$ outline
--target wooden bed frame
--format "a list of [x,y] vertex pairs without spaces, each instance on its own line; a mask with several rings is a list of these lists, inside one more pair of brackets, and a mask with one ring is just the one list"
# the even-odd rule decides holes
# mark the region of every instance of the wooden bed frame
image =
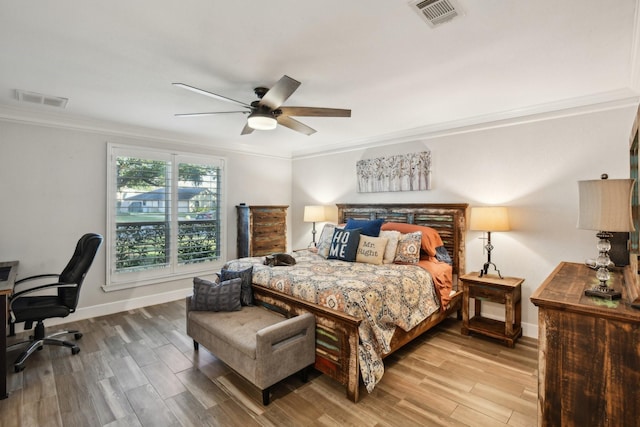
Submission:
[[[408,332],[397,328],[391,342],[391,351],[387,356],[456,312],[461,313],[462,291],[457,288],[457,278],[464,273],[465,263],[465,237],[467,204],[338,204],[338,223],[345,223],[349,218],[358,219],[370,219],[383,218],[387,221],[408,223],[428,226],[437,230],[453,260],[454,294],[449,305],[435,313]],[[256,302],[289,316],[311,311],[316,317],[316,355],[315,368],[346,386],[347,397],[354,402],[359,401],[360,373],[358,354],[359,335],[358,330],[360,320],[348,314],[313,304],[295,297],[254,284],[253,289]]]

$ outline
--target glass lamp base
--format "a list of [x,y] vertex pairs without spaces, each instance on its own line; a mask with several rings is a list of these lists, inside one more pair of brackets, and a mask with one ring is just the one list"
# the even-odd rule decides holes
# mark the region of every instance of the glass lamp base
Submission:
[[600,239],[597,246],[599,254],[592,266],[588,263],[591,268],[597,269],[596,278],[600,281],[599,285],[584,291],[585,295],[610,300],[620,299],[622,295],[621,292],[615,290],[606,285],[610,278],[610,274],[608,268],[611,263],[609,252],[611,245],[609,239],[613,236],[611,233],[604,231],[597,232],[597,237]]

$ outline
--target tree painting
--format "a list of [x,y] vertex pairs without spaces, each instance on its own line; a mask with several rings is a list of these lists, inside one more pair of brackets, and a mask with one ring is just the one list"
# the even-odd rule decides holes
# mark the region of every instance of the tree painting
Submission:
[[408,191],[422,191],[431,189],[430,175],[431,167],[431,155],[430,150],[416,153],[404,154],[361,160],[357,162],[357,192],[385,192]]

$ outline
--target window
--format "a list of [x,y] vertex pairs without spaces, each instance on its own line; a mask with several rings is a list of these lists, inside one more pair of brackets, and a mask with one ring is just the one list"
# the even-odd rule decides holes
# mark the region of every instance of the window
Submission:
[[179,154],[147,149],[109,145],[108,194],[109,219],[107,240],[108,254],[108,264],[107,290],[116,289],[187,277],[196,272],[210,271],[219,267],[223,257],[224,245],[222,239],[224,227],[223,183],[224,159],[187,154]]

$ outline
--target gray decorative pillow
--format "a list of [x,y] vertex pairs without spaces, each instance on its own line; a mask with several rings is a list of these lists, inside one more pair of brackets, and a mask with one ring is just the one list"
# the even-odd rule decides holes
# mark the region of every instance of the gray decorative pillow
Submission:
[[218,283],[195,277],[192,282],[194,286],[190,309],[194,311],[236,311],[241,310],[240,296],[242,279],[238,278]]
[[249,306],[253,305],[252,278],[253,267],[248,267],[250,268],[244,270],[238,271],[223,269],[220,274],[220,280],[224,281],[236,278],[242,279],[240,300],[242,305]]

